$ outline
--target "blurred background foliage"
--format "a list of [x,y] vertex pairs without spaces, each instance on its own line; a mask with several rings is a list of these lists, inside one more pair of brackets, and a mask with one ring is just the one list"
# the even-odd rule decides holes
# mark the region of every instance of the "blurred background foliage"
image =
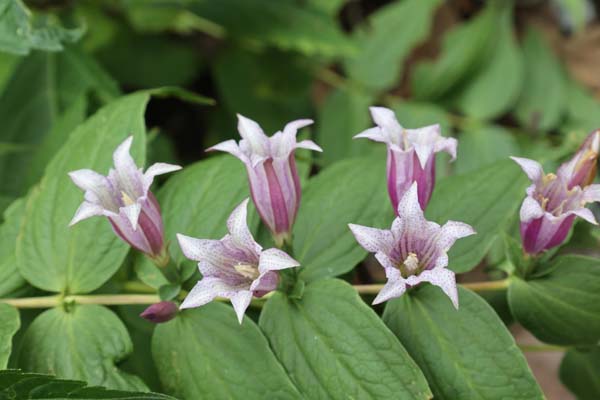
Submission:
[[[393,108],[403,126],[411,128],[440,122],[443,134],[460,139],[458,161],[449,165],[445,157],[439,157],[439,175],[469,172],[514,154],[537,159],[551,167],[575,149],[590,130],[600,127],[600,46],[599,1],[578,0],[394,0],[27,0],[1,0],[0,7],[0,209],[6,221],[0,229],[0,237],[14,237],[23,206],[18,202],[6,209],[14,200],[26,194],[42,175],[46,165],[73,129],[98,108],[125,93],[162,86],[178,86],[214,99],[215,106],[203,107],[170,98],[152,100],[145,117],[150,128],[148,164],[156,160],[187,163],[204,157],[204,148],[223,140],[236,137],[236,112],[258,121],[271,134],[293,119],[312,118],[316,121],[312,134],[325,151],[314,160],[315,170],[352,156],[383,151],[382,147],[352,140],[354,134],[372,125],[367,108],[374,104]],[[149,347],[150,325],[136,317],[133,307],[120,307],[119,312],[136,341],[136,351],[124,367],[143,377],[152,389],[160,390],[149,355],[137,350]],[[1,295],[22,293],[24,281],[19,277],[4,277],[0,283]],[[0,262],[9,263],[15,255],[12,241],[0,245]],[[503,243],[487,257],[489,266],[503,259]],[[582,223],[573,234],[589,240],[590,232]],[[495,306],[500,315],[507,305],[504,298]]]

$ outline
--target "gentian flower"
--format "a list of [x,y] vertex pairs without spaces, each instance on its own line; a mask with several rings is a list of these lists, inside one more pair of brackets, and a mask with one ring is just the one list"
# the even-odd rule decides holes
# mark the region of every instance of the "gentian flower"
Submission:
[[172,319],[176,316],[179,310],[177,304],[171,301],[161,301],[150,306],[143,311],[139,316],[151,322],[156,323],[162,323],[167,322]]
[[373,119],[377,126],[366,130],[353,138],[367,138],[377,142],[384,142],[387,146],[387,186],[392,205],[397,211],[399,201],[411,186],[414,181],[418,183],[418,196],[421,209],[425,209],[431,197],[435,183],[435,153],[444,151],[451,155],[453,161],[456,157],[457,139],[441,137],[439,124],[416,129],[405,129],[398,122],[392,110],[381,107],[371,107],[370,111]]
[[70,223],[71,227],[80,221],[93,216],[106,216],[110,222],[116,234],[131,246],[151,257],[157,264],[161,265],[169,261],[164,240],[163,224],[159,205],[155,197],[149,189],[155,176],[181,169],[180,166],[163,163],[156,163],[149,167],[144,174],[136,165],[130,154],[130,149],[133,137],[129,136],[113,153],[114,169],[110,169],[108,175],[104,176],[92,170],[84,169],[70,172],[69,176],[78,187],[85,191],[84,200]]
[[300,204],[301,192],[300,182],[297,171],[294,153],[296,148],[301,148],[318,151],[322,151],[320,147],[310,140],[296,141],[297,130],[314,122],[308,119],[292,121],[286,125],[282,131],[277,132],[271,137],[267,137],[261,128],[256,122],[242,116],[238,114],[238,129],[242,139],[238,144],[233,140],[229,140],[211,147],[207,151],[217,150],[227,152],[240,159],[245,165],[249,179],[251,196],[262,220],[272,233],[275,241],[279,248],[284,242],[290,242],[292,228]]
[[220,240],[197,239],[179,234],[177,235],[180,246],[185,256],[199,262],[198,266],[203,277],[190,292],[180,307],[182,309],[198,307],[208,303],[216,297],[229,298],[241,324],[245,312],[253,296],[260,297],[276,289],[279,282],[278,270],[296,267],[300,264],[283,251],[274,248],[265,250],[255,241],[248,228],[246,220],[248,199],[246,199],[234,210],[227,221],[227,225],[229,233]]
[[[523,246],[526,252],[534,255],[561,244],[565,239],[573,224],[574,218],[578,216],[593,224],[597,224],[595,217],[585,206],[588,202],[600,201],[600,185],[595,184],[583,187],[577,186],[569,187],[574,177],[583,176],[569,166],[561,168],[557,174],[545,174],[541,165],[536,161],[523,158],[511,157],[514,161],[518,163],[533,183],[526,190],[527,195],[520,210],[520,229]],[[578,177],[575,181],[580,181]]]
[[418,190],[417,183],[413,183],[398,205],[398,217],[394,220],[390,230],[385,230],[351,224],[349,226],[359,244],[367,251],[375,253],[376,258],[385,270],[387,282],[374,300],[373,304],[378,304],[393,298],[399,297],[409,288],[424,282],[428,282],[441,288],[444,293],[450,298],[454,306],[458,309],[458,297],[454,272],[446,268],[448,264],[447,252],[457,239],[476,234],[472,227],[462,222],[448,221],[445,225],[441,226],[434,222],[426,220],[418,200]]
[[585,187],[593,182],[597,172],[597,162],[600,145],[600,130],[596,130],[589,135],[579,149],[572,159],[560,166],[556,175],[564,175],[568,182],[568,190],[576,186]]

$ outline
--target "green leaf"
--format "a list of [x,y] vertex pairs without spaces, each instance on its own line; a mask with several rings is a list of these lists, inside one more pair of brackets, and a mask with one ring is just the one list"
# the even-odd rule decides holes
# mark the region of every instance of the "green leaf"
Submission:
[[228,50],[222,52],[213,64],[213,72],[222,104],[227,107],[229,124],[226,132],[230,131],[224,137],[230,138],[235,132],[235,114],[239,113],[259,122],[265,131],[269,133],[282,129],[285,124],[292,120],[307,116],[310,111],[310,87],[312,79],[306,68],[299,64],[300,59],[292,54],[287,54],[274,50],[269,50],[259,54],[233,47]]
[[301,300],[291,300],[279,292],[267,301],[260,317],[260,324],[276,354],[305,398],[312,399],[431,399],[431,393],[422,373],[397,340],[373,311],[360,298],[351,286],[337,278],[315,282],[308,285]]
[[395,102],[390,105],[390,107],[396,114],[398,120],[402,126],[409,128],[415,128],[435,124],[440,124],[443,135],[447,137],[452,130],[451,127],[452,125],[448,118],[448,113],[443,109],[433,103],[429,103],[409,101],[404,101],[400,102]]
[[395,85],[402,75],[402,70],[405,59],[416,46],[425,40],[430,30],[434,12],[441,2],[440,0],[407,0],[399,2],[393,2],[372,14],[363,26],[359,26],[353,34],[353,39],[359,49],[355,56],[347,60],[345,64],[349,78],[372,90],[385,90]]
[[[196,263],[186,259],[182,253],[177,243],[176,234],[179,233],[194,237],[210,239],[219,239],[227,232],[226,221],[233,209],[245,198],[249,196],[247,178],[243,165],[240,161],[229,155],[220,155],[188,166],[181,172],[169,179],[157,194],[157,198],[161,206],[165,228],[165,239],[171,242],[170,251],[172,259],[186,270],[196,270]],[[143,256],[138,256],[135,265],[138,276],[143,282],[154,287],[159,287],[167,281],[153,263]]]
[[0,97],[0,118],[3,122],[3,127],[0,133],[0,141],[9,143],[29,149],[30,151],[0,157],[0,181],[4,183],[0,189],[1,194],[17,197],[25,194],[30,184],[38,180],[48,159],[66,139],[72,128],[79,120],[80,102],[85,101],[84,96],[91,91],[104,103],[119,95],[118,87],[93,60],[75,48],[69,48],[58,54],[36,52],[27,57],[19,64]]
[[179,397],[189,399],[209,398],[214,399],[300,399],[299,394],[271,351],[266,340],[254,322],[246,317],[240,326],[232,308],[220,303],[213,303],[196,309],[183,311],[178,317],[171,321],[157,326],[153,337],[152,352],[162,382],[167,392]]
[[24,336],[22,345],[25,350],[20,352],[18,366],[26,371],[55,374],[59,378],[84,380],[91,385],[105,386],[111,389],[143,391],[147,389],[144,383],[137,377],[123,372],[115,365],[132,352],[132,343],[125,326],[113,312],[103,306],[93,305],[72,305],[65,308],[54,308],[46,311],[39,315],[28,328]]
[[0,372],[0,397],[8,399],[54,399],[101,400],[106,399],[143,400],[176,400],[173,398],[164,394],[154,393],[128,392],[116,390],[108,390],[101,387],[89,387],[86,383],[81,381],[65,380],[58,379],[53,376],[49,375],[22,372],[18,370],[6,370]]
[[600,380],[597,379],[600,374],[600,347],[594,347],[590,349],[572,349],[568,351],[562,361],[559,372],[560,378],[564,385],[572,392],[576,395],[578,400],[597,400],[600,396]]
[[375,101],[373,96],[339,89],[329,94],[319,111],[317,122],[317,141],[324,150],[319,156],[326,166],[336,161],[353,156],[363,155],[373,149],[366,140],[352,140],[352,137],[370,126],[369,106]]
[[527,329],[539,339],[547,343],[562,345],[596,345],[600,339],[600,260],[581,256],[568,255],[556,258],[549,267],[549,272],[536,279],[525,281],[515,277],[511,281],[508,293],[510,308],[515,318]]
[[328,57],[334,57],[352,54],[355,49],[351,42],[345,36],[334,19],[322,12],[302,7],[295,2],[263,0],[222,0],[217,3],[209,0],[196,0],[189,2],[188,8],[201,17],[224,27],[227,35],[242,40],[248,40],[262,44],[274,46],[280,49],[296,51],[310,56],[317,55]]
[[307,281],[343,274],[349,271],[366,256],[365,251],[358,245],[348,227],[348,222],[370,226],[385,226],[390,225],[394,214],[387,195],[385,175],[385,166],[381,157],[370,157],[344,160],[334,164],[310,180],[303,192],[303,197],[294,229],[294,256],[303,266],[301,277]]
[[497,30],[494,36],[495,50],[477,74],[469,79],[464,86],[459,89],[458,93],[452,93],[450,101],[457,109],[468,116],[480,119],[492,119],[501,115],[512,107],[520,94],[523,86],[524,66],[520,50],[513,33],[513,22],[512,1],[507,1],[505,5],[500,12]]
[[0,51],[16,54],[27,55],[31,50],[36,49],[51,51],[58,51],[63,50],[63,43],[68,42],[75,42],[85,33],[83,28],[66,29],[62,27],[56,17],[50,14],[33,17],[31,13],[25,6],[21,0],[4,0],[0,5]]
[[495,163],[489,166],[466,174],[452,176],[442,180],[437,183],[431,200],[427,208],[426,214],[429,219],[443,224],[449,220],[461,221],[471,225],[478,234],[457,241],[449,252],[449,268],[460,273],[469,271],[477,265],[487,253],[498,235],[512,218],[518,215],[518,208],[525,195],[526,177],[512,160],[507,160]]
[[512,155],[519,154],[519,146],[516,139],[508,130],[501,126],[497,125],[472,126],[459,135],[459,153],[457,159],[454,164],[454,173],[460,174],[475,170],[500,160],[506,160]]
[[48,291],[68,293],[86,293],[99,287],[116,272],[130,248],[116,236],[104,218],[96,218],[84,221],[72,227],[67,226],[83,199],[82,192],[70,180],[68,172],[83,168],[91,169],[105,174],[112,165],[112,155],[117,146],[130,135],[134,136],[132,152],[139,165],[143,165],[145,150],[145,132],[144,113],[150,96],[149,92],[139,92],[121,98],[104,107],[73,132],[66,143],[51,161],[40,184],[29,195],[19,241],[17,243],[17,261],[20,273],[33,285]]
[[524,38],[522,47],[524,59],[526,88],[522,92],[515,107],[514,114],[516,118],[524,127],[535,130],[546,131],[555,127],[560,123],[566,106],[565,101],[566,89],[564,75],[561,65],[544,38],[541,32],[533,28],[529,28]]
[[4,221],[0,227],[0,297],[9,297],[17,291],[25,286],[26,282],[17,269],[15,246],[25,208],[25,199],[19,199],[10,205],[4,213]]
[[567,112],[567,117],[560,129],[565,132],[576,131],[582,135],[586,134],[600,127],[600,103],[591,92],[575,81],[569,80],[567,87],[567,98],[566,102]]
[[188,85],[202,69],[200,63],[200,58],[197,49],[185,43],[164,36],[154,35],[139,35],[124,29],[116,35],[111,42],[97,53],[100,60],[113,77],[126,87],[143,88],[149,88],[167,85]]
[[441,54],[437,60],[422,62],[416,65],[411,77],[411,85],[413,96],[418,100],[431,99],[438,99],[450,92],[455,86],[471,78],[485,63],[493,49],[492,43],[500,20],[499,16],[501,7],[500,2],[490,1],[483,11],[469,21],[453,29],[444,36]]
[[6,304],[0,304],[0,320],[2,323],[0,326],[0,369],[6,369],[8,361],[12,348],[12,340],[14,335],[18,330],[20,326],[20,320],[18,310],[11,306]]
[[437,287],[427,284],[398,299],[388,302],[383,317],[385,322],[397,336],[423,371],[429,383],[435,398],[446,399],[543,399],[544,397],[531,372],[523,355],[518,348],[514,340],[492,308],[475,293],[459,287],[459,310],[454,309],[448,297]]

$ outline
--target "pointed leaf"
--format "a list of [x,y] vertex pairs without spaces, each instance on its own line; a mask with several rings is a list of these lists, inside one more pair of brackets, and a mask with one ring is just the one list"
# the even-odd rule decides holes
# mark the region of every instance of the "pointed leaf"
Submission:
[[518,348],[514,340],[492,308],[481,297],[459,286],[459,310],[455,310],[448,298],[436,287],[427,285],[388,303],[383,316],[385,322],[397,336],[423,371],[431,387],[435,398],[448,399],[497,399],[504,398],[530,400],[544,397],[531,372],[523,355]]
[[121,371],[116,365],[132,352],[132,343],[126,328],[114,313],[105,307],[96,305],[75,305],[70,309],[56,308],[48,310],[39,315],[28,328],[23,338],[22,346],[17,365],[27,371],[56,374],[59,378],[84,380],[91,385],[98,385],[113,389],[142,391],[147,389],[144,383],[137,377]]
[[0,304],[0,321],[3,321],[0,325],[0,369],[5,369],[7,366],[8,360],[11,353],[13,337],[20,327],[20,319],[18,311],[10,305],[4,304]]
[[205,398],[216,399],[300,399],[299,395],[269,347],[266,340],[254,322],[246,317],[240,326],[232,308],[220,303],[213,303],[202,307],[184,311],[175,319],[167,323],[158,325],[153,336],[152,350],[162,383],[167,391],[180,398],[193,399]]
[[390,331],[386,328],[378,317],[360,298],[352,287],[339,279],[317,281],[307,286],[300,301],[289,299],[279,292],[267,301],[260,318],[260,325],[267,336],[276,354],[305,398],[316,399],[430,399],[431,394],[422,373]]

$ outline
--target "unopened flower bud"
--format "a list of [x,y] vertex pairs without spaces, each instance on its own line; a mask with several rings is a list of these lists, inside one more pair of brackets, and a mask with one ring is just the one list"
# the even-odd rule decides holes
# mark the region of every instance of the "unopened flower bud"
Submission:
[[140,318],[141,317],[151,322],[156,323],[163,323],[171,320],[177,315],[178,311],[178,306],[174,302],[168,301],[163,301],[158,303],[157,303],[150,306],[140,314]]

